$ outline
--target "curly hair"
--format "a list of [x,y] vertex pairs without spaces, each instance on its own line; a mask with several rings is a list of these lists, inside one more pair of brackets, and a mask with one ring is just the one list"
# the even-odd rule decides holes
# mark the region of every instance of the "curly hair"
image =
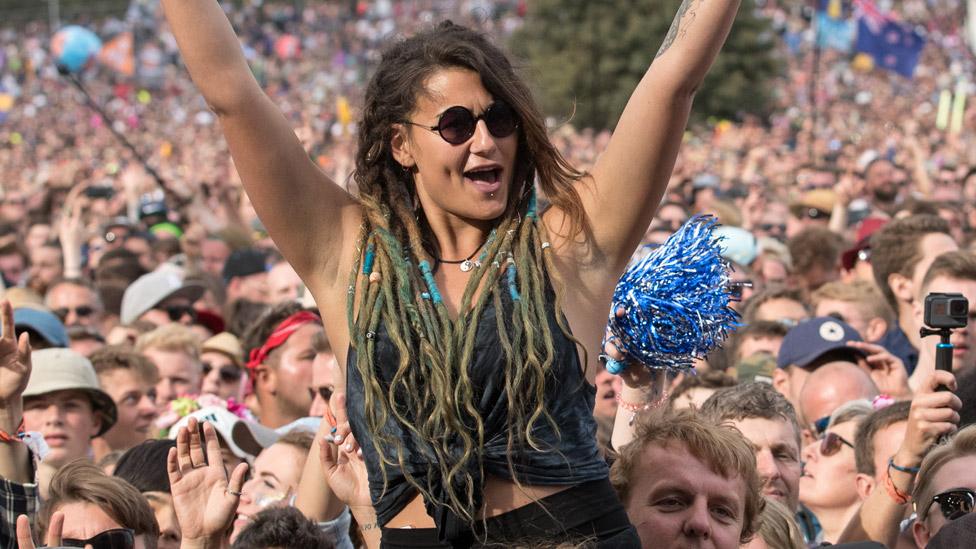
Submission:
[[[538,222],[535,181],[551,204],[566,212],[570,238],[587,230],[582,204],[573,184],[587,175],[572,168],[549,141],[541,111],[504,53],[483,35],[447,21],[429,30],[390,45],[365,91],[354,178],[365,217],[358,242],[359,255],[350,276],[348,315],[352,346],[358,353],[357,367],[365,384],[365,419],[386,483],[388,465],[406,471],[404,442],[391,436],[382,427],[391,419],[427,447],[422,452],[432,457],[432,467],[441,473],[428,481],[443,484],[446,502],[432,496],[434,485],[424,486],[407,473],[407,481],[428,500],[447,507],[463,519],[474,522],[476,494],[482,489],[471,470],[481,469],[480,449],[484,443],[484,426],[474,402],[474,389],[466,367],[470,363],[481,313],[489,302],[502,312],[502,295],[512,296],[512,315],[497,314],[498,332],[506,361],[505,384],[509,415],[509,457],[517,444],[545,451],[532,434],[539,422],[548,422],[558,433],[558,427],[543,405],[544,389],[554,361],[552,334],[539,326],[548,326],[546,300],[551,260],[543,244],[547,239],[544,226]],[[395,126],[408,118],[431,75],[451,67],[475,72],[494,99],[509,104],[518,116],[518,141],[512,186],[505,212],[497,219],[461,299],[458,319],[452,319],[434,282],[430,249],[437,246],[418,200],[412,173],[403,169],[393,156],[391,144]],[[400,357],[394,377],[386,384],[375,373],[374,342],[366,333],[374,333],[382,322]],[[576,343],[561,315],[556,315],[562,331]],[[557,309],[560,294],[555,283]]]

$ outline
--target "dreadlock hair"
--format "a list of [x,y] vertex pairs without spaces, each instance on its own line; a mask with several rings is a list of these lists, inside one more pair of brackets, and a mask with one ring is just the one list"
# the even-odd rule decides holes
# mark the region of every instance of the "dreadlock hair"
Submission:
[[[511,455],[517,445],[545,452],[532,430],[543,421],[559,430],[544,406],[545,384],[553,365],[554,350],[546,311],[547,273],[552,272],[545,227],[538,221],[534,183],[537,179],[549,202],[566,212],[571,239],[588,229],[580,200],[572,184],[587,175],[574,169],[549,141],[541,112],[504,53],[482,34],[446,21],[427,31],[392,44],[385,51],[365,93],[354,178],[364,214],[356,263],[351,274],[347,312],[352,345],[358,354],[357,366],[365,385],[365,417],[386,483],[388,465],[407,472],[403,442],[382,428],[391,418],[420,441],[445,490],[446,502],[434,497],[434,475],[429,476],[426,487],[406,472],[406,480],[428,500],[447,507],[462,519],[474,523],[476,494],[482,489],[483,474],[475,478],[470,471],[483,470],[481,454],[485,431],[475,403],[467,365],[471,362],[479,319],[489,300],[495,306],[501,350],[506,358],[505,391],[507,395],[509,468],[518,484]],[[413,176],[394,159],[391,148],[394,126],[408,119],[429,77],[442,69],[465,68],[478,74],[487,91],[497,100],[507,102],[518,115],[518,146],[507,207],[488,237],[462,297],[457,320],[452,320],[432,276],[432,258],[424,243],[437,246],[417,200]],[[375,333],[382,322],[400,356],[396,373],[387,385],[376,378]],[[580,347],[561,314],[556,314],[560,329]],[[511,315],[502,314],[503,291],[512,299]],[[555,280],[556,306],[558,312],[560,294]]]

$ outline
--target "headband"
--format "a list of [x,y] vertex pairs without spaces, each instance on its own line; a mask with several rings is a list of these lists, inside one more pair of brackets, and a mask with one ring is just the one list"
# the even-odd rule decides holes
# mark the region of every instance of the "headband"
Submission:
[[284,319],[274,330],[260,348],[254,349],[250,352],[249,360],[246,365],[247,369],[252,371],[265,361],[270,353],[287,341],[291,335],[304,325],[312,323],[321,324],[321,319],[316,313],[309,311],[299,311]]

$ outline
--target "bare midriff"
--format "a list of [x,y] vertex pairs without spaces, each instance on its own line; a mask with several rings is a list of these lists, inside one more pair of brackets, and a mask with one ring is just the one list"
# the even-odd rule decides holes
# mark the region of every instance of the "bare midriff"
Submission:
[[[572,486],[519,486],[510,480],[498,477],[490,476],[485,479],[484,492],[484,506],[482,512],[482,518],[496,516],[520,508],[567,489]],[[435,528],[434,520],[428,515],[421,495],[417,495],[394,517],[384,526],[388,528]]]

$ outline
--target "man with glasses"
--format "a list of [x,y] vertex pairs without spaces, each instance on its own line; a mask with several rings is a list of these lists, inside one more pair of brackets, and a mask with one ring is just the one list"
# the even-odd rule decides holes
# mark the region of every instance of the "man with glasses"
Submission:
[[75,326],[82,326],[93,329],[104,336],[103,315],[103,308],[97,292],[91,284],[81,279],[63,279],[51,285],[45,296],[45,304],[64,324],[68,328]]
[[243,402],[243,349],[237,337],[228,332],[223,332],[205,340],[201,348],[201,360],[203,376],[202,392],[213,394],[223,399],[233,398],[239,402]]
[[197,283],[185,281],[182,271],[176,267],[166,265],[135,280],[126,290],[122,298],[120,320],[123,325],[130,325],[138,319],[159,326],[174,323],[190,325],[196,316],[192,304],[204,294],[204,288]]

